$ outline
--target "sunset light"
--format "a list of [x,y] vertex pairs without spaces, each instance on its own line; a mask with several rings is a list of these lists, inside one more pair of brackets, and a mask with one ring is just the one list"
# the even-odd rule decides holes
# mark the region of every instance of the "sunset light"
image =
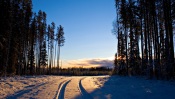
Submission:
[[175,0],[0,0],[0,99],[175,99]]
[[[115,7],[113,7],[115,1],[111,0],[101,0],[101,3],[97,0],[73,0],[73,2],[70,0],[53,0],[48,2],[44,2],[39,0],[33,0],[33,11],[37,11],[41,9],[47,12],[47,22],[48,24],[54,21],[56,25],[57,25],[61,24],[64,28],[65,36],[65,43],[63,47],[61,47],[60,61],[61,59],[62,61],[62,68],[71,67],[71,66],[76,67],[76,66],[91,67],[97,67],[102,65],[103,63],[100,64],[99,62],[106,60],[106,61],[110,60],[110,61],[114,60],[114,57],[108,57],[110,56],[114,56],[114,55],[116,51],[116,40],[115,36],[111,33],[112,27],[113,29],[112,23],[115,19]],[[90,62],[95,59],[96,63],[99,59],[98,64],[91,64]],[[48,5],[53,5],[49,7],[48,6]]]

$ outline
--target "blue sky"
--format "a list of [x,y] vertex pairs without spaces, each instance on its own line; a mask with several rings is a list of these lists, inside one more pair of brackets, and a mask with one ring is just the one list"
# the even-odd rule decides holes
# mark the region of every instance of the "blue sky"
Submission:
[[[84,65],[88,65],[86,63],[91,63],[90,60],[95,61],[93,60],[97,60],[99,65],[100,61],[101,61],[102,65],[104,65],[104,61],[110,59],[111,61],[116,51],[116,43],[117,41],[115,37],[111,32],[112,28],[112,23],[115,19],[116,14],[115,7],[115,1],[113,0],[32,0],[33,2],[33,10],[34,12],[38,12],[40,10],[45,11],[47,14],[47,22],[49,25],[52,21],[55,22],[56,26],[62,25],[64,28],[65,36],[65,40],[66,38],[65,44],[61,49],[61,59],[65,65],[74,66],[83,62]],[[73,64],[76,61],[77,64]]]

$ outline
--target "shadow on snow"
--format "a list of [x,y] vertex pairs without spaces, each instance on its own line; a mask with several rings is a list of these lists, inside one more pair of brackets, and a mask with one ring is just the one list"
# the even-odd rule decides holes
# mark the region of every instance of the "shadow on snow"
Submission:
[[[171,84],[171,82],[155,80],[146,80],[142,78],[122,76],[112,76],[108,78],[107,79],[104,84],[104,85],[99,88],[95,89],[93,92],[89,93],[86,94],[90,94],[89,95],[84,95],[86,96],[82,99],[175,99],[175,93],[174,95],[175,89],[175,85],[173,81]],[[81,90],[84,91],[83,93],[87,93],[86,92],[86,90],[80,85]],[[80,99],[81,96],[77,96],[73,99]],[[89,96],[90,96],[90,98],[86,97]],[[106,78],[102,79],[105,80],[105,79]]]

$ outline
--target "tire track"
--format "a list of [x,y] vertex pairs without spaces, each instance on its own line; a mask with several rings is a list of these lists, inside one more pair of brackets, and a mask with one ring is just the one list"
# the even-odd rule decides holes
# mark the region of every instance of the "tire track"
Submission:
[[55,97],[52,99],[58,99],[58,97],[62,84],[66,82],[67,80],[64,79],[63,81],[59,82],[58,89],[57,89]]
[[58,87],[58,93],[56,97],[56,99],[64,99],[64,97],[65,89],[67,85],[71,80],[66,80],[62,82],[61,82]]
[[47,81],[46,83],[42,83],[37,85],[34,85],[26,86],[26,89],[22,90],[21,90],[17,92],[13,95],[5,97],[7,98],[5,99],[16,99],[16,98],[21,96],[30,92],[34,89],[40,88],[39,87],[44,85],[48,83]]
[[[26,98],[37,99],[35,98],[39,99],[41,98],[38,98],[38,96],[42,91],[44,89],[47,87],[49,87],[53,84],[54,84],[56,80],[52,80],[54,81],[49,81],[42,83],[37,84],[35,85],[36,84],[29,85],[24,87],[24,89],[18,91],[11,95],[6,97],[6,99],[13,99],[20,98],[18,99],[25,97]],[[62,79],[57,79],[59,80],[63,79],[61,78]]]
[[82,85],[82,82],[81,81],[86,78],[82,78],[81,80],[80,78],[79,85],[78,87],[80,92],[83,97],[83,99],[93,99],[93,97],[86,91]]

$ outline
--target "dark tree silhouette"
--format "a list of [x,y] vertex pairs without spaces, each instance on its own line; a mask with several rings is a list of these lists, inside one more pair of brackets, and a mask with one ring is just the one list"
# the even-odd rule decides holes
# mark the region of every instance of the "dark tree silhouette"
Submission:
[[58,50],[57,63],[57,67],[59,71],[60,65],[59,67],[60,63],[59,60],[60,62],[60,47],[64,46],[65,39],[64,36],[64,31],[62,26],[61,25],[58,27],[57,28],[56,40],[58,43]]
[[[28,74],[32,75],[37,74],[45,74],[51,72],[52,67],[54,59],[53,57],[53,53],[55,53],[53,49],[54,39],[55,34],[54,33],[55,29],[55,25],[54,22],[50,25],[47,26],[46,19],[46,13],[40,10],[36,15],[36,13],[32,11],[32,0],[1,0],[0,3],[0,26],[1,24],[0,31],[0,67],[1,67],[0,71],[0,75],[24,75]],[[47,71],[45,70],[48,69]]]
[[174,9],[175,1],[171,0],[154,0],[150,1],[144,0],[114,0],[116,1],[116,5],[117,19],[115,27],[118,42],[117,57],[115,63],[119,72],[124,70],[120,68],[124,65],[124,69],[126,70],[126,74],[133,75],[145,75],[150,79],[154,77],[158,79],[162,79],[167,78],[165,79],[170,79],[174,78],[175,74],[174,61],[174,45],[173,36]]

